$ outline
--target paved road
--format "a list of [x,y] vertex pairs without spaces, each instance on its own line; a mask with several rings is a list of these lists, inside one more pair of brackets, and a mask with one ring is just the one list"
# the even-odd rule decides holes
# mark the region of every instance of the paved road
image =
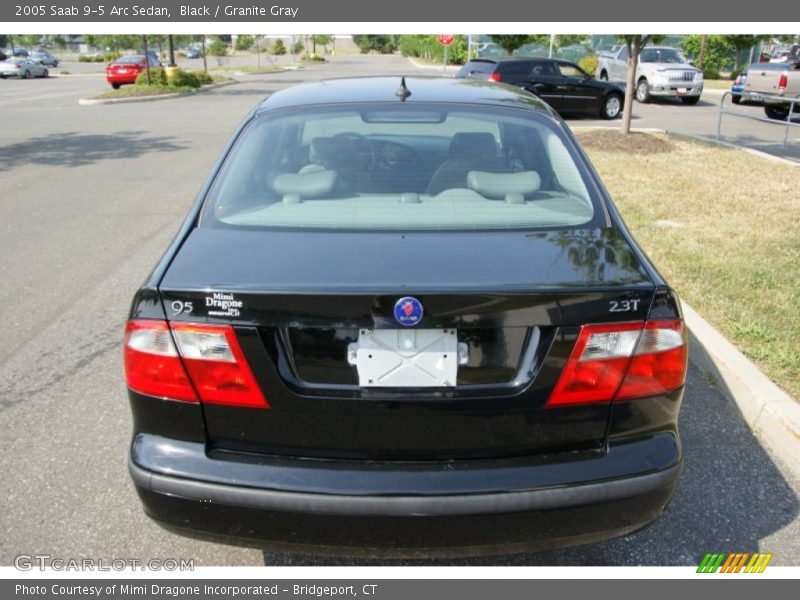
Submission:
[[[400,57],[352,57],[294,72],[243,78],[241,83],[187,98],[150,103],[79,107],[76,99],[106,88],[100,77],[64,77],[60,79],[0,82],[3,126],[0,136],[0,237],[4,254],[0,266],[0,429],[3,433],[0,476],[6,487],[0,521],[0,564],[10,564],[17,553],[44,553],[61,557],[193,557],[198,564],[346,564],[366,561],[320,559],[197,542],[165,533],[143,516],[124,467],[130,424],[121,366],[120,340],[131,295],[167,245],[231,129],[253,104],[274,90],[300,81],[347,74],[408,73],[413,69]],[[687,459],[687,470],[667,515],[647,530],[615,541],[558,552],[468,561],[472,564],[693,564],[708,550],[761,550],[775,553],[775,564],[800,564],[800,523],[798,505],[799,484],[753,438],[735,408],[705,383],[701,374],[691,369],[682,419]]]

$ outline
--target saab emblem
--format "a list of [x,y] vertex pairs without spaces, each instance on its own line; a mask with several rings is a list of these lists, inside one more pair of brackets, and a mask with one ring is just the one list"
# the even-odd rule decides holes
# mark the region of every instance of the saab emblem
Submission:
[[413,297],[403,297],[398,300],[394,307],[394,315],[395,319],[401,326],[408,327],[417,325],[421,320],[423,316],[423,307],[419,300]]

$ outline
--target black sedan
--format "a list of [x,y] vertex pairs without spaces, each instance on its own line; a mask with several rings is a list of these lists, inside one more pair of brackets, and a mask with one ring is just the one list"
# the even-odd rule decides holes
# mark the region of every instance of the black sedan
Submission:
[[583,150],[556,113],[538,98],[509,86],[467,80],[385,77],[328,81],[279,91],[257,106],[234,133],[172,244],[134,297],[124,340],[125,369],[134,426],[128,467],[147,514],[170,530],[197,537],[324,552],[412,555],[491,553],[582,543],[631,532],[659,517],[671,497],[683,464],[677,421],[686,372],[687,337],[678,298],[633,240]]
[[615,119],[621,115],[624,101],[624,90],[619,85],[595,79],[574,63],[559,59],[508,57],[507,58],[477,59],[468,62],[456,73],[456,78],[478,79],[505,83],[523,88],[540,97],[561,114],[586,114],[594,116],[598,115],[605,119]]

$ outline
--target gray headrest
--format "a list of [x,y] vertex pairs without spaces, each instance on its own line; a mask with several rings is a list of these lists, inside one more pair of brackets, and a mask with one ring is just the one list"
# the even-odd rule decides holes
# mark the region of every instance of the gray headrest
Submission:
[[491,133],[479,132],[461,132],[456,134],[452,137],[447,158],[451,160],[478,159],[495,159],[497,155],[497,144],[495,138]]
[[479,171],[469,171],[467,178],[467,187],[485,197],[494,199],[505,198],[510,194],[523,196],[531,194],[539,190],[541,186],[541,179],[537,171],[525,171],[513,173],[495,173]]
[[323,196],[330,193],[335,183],[336,173],[331,170],[314,170],[310,172],[294,173],[286,173],[276,176],[273,182],[273,187],[275,191],[284,196],[296,195],[302,198],[313,198]]

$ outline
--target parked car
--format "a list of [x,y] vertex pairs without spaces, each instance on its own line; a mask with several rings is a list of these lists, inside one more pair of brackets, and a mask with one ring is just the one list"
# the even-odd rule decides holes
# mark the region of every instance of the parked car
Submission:
[[[679,97],[683,103],[693,105],[699,102],[703,89],[704,81],[702,71],[691,65],[678,49],[664,46],[648,46],[641,51],[635,77],[635,95],[638,102],[647,103],[654,97]],[[627,63],[628,53],[627,48],[624,44],[612,53],[599,53],[596,75],[599,79],[607,81],[625,82],[627,77]]]
[[[109,64],[106,69],[106,77],[107,81],[114,89],[118,89],[123,85],[135,83],[137,78],[146,68],[146,60],[144,54],[122,56],[113,63]],[[158,67],[162,64],[156,59],[151,56],[149,56],[150,68]]]
[[[733,104],[740,104],[742,101],[742,93],[744,90],[747,77],[746,71],[736,77],[731,87],[731,100]],[[755,97],[751,98],[746,98],[745,102],[751,101],[760,103],[760,99]]]
[[766,116],[771,119],[786,120],[789,116],[792,105],[791,100],[796,99],[794,106],[794,111],[800,114],[800,62],[796,63],[755,63],[749,66],[744,90],[742,95],[742,99],[762,99]]
[[186,58],[191,59],[197,59],[202,57],[202,52],[200,48],[194,47],[189,47],[185,51]]
[[745,103],[756,104],[763,104],[762,94],[755,91],[748,90],[746,85],[748,73],[752,69],[759,73],[770,70],[782,71],[786,69],[786,64],[755,62],[749,66],[748,71],[744,71],[735,79],[731,89],[732,102],[735,104]]
[[46,66],[58,67],[59,61],[55,56],[44,50],[35,50],[30,53],[29,57],[33,60],[37,61]]
[[478,79],[506,83],[523,88],[543,99],[561,114],[581,113],[601,116],[606,119],[614,119],[621,115],[625,91],[617,84],[596,80],[574,63],[559,59],[510,57],[493,59],[474,59],[465,64],[456,74],[456,78]]
[[379,548],[399,554],[496,552],[593,541],[633,531],[656,519],[665,509],[680,475],[682,454],[677,423],[686,373],[687,335],[676,294],[637,245],[568,126],[543,101],[516,87],[465,79],[380,77],[331,80],[280,90],[254,108],[236,130],[171,245],[133,299],[124,340],[125,370],[134,427],[128,467],[147,515],[176,532],[284,548],[292,546],[324,552]]
[[23,78],[38,77],[45,78],[50,75],[46,67],[37,61],[21,57],[11,57],[0,63],[0,78],[15,77]]
[[12,55],[15,57],[27,58],[29,56],[29,52],[27,49],[23,48],[13,48]]
[[8,57],[8,56],[1,48],[0,50],[0,61],[5,61]]

